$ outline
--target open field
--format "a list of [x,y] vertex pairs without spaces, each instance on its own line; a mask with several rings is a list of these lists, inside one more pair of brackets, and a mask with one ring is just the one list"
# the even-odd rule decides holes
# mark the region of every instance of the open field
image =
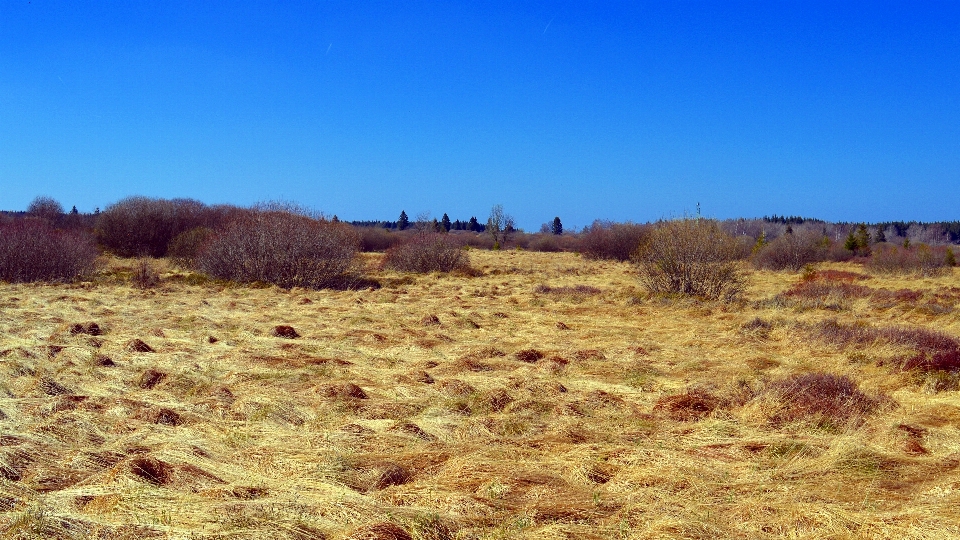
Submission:
[[[960,402],[955,374],[931,370],[931,363],[957,361],[960,320],[960,273],[930,278],[872,276],[855,264],[821,264],[804,284],[800,274],[748,270],[746,297],[737,304],[646,296],[630,264],[587,260],[573,253],[470,252],[476,274],[412,275],[376,270],[377,255],[364,255],[379,290],[338,291],[243,287],[194,278],[164,262],[161,284],[143,291],[128,283],[135,262],[113,258],[93,283],[69,285],[0,284],[0,524],[4,537],[209,538],[600,538],[960,538]],[[276,325],[291,325],[298,338],[272,336]]]

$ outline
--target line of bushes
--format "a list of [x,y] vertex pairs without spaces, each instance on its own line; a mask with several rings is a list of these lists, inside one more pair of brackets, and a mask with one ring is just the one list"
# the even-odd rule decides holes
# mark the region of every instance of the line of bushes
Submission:
[[91,234],[81,231],[59,230],[45,220],[37,218],[26,218],[0,222],[0,281],[15,282],[31,282],[35,281],[68,282],[84,277],[93,271],[98,252],[94,239]]

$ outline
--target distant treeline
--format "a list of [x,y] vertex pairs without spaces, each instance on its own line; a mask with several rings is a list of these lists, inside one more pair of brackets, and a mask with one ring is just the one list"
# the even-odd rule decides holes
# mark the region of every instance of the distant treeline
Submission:
[[[373,227],[394,230],[415,226],[415,224],[408,224],[407,227],[401,227],[399,221],[369,220],[357,220],[346,222],[357,227]],[[462,231],[485,232],[486,226],[478,221],[477,217],[471,217],[468,221],[455,220],[450,222],[450,230]]]

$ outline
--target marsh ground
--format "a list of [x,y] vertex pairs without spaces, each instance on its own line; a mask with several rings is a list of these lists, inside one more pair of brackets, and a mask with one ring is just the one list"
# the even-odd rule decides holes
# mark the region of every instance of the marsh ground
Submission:
[[[904,370],[904,359],[921,353],[950,355],[950,339],[960,338],[960,274],[931,278],[870,276],[855,264],[821,265],[803,286],[800,274],[749,271],[746,297],[737,303],[646,297],[629,264],[585,260],[573,253],[469,252],[478,275],[408,275],[376,270],[376,255],[366,256],[371,274],[384,284],[376,290],[322,291],[246,287],[203,281],[157,260],[163,280],[151,290],[130,287],[133,262],[113,259],[92,283],[65,285],[0,285],[0,521],[4,537],[199,538],[411,538],[960,538],[960,403],[953,374]],[[810,373],[837,376],[856,385],[835,395],[804,394],[783,381]],[[889,329],[942,331],[948,341],[937,346],[891,337]],[[301,336],[293,339],[271,335],[277,325],[290,325]]]

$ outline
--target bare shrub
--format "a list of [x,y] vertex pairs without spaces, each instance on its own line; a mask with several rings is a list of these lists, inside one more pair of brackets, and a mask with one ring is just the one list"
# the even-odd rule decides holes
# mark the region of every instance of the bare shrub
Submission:
[[585,257],[593,259],[608,259],[622,261],[628,261],[649,235],[649,227],[632,223],[614,223],[595,221],[587,231],[581,234],[579,250]]
[[756,253],[753,262],[757,268],[773,270],[786,270],[799,271],[804,265],[825,260],[827,253],[827,246],[821,233],[810,230],[803,230],[780,236],[767,244]]
[[473,248],[493,250],[495,244],[492,236],[488,234],[468,232],[464,232],[453,236],[461,245]]
[[47,196],[38,196],[30,203],[27,209],[27,215],[45,220],[54,225],[64,214],[63,206],[57,201],[51,197]]
[[701,219],[680,219],[661,222],[638,252],[635,259],[639,268],[641,281],[652,293],[676,293],[713,299],[723,298],[731,299],[742,293],[743,279],[737,260],[742,251],[739,242],[721,229],[716,221]]
[[360,249],[364,252],[383,252],[400,243],[403,239],[402,235],[381,227],[357,227],[360,237]]
[[922,244],[910,247],[904,247],[887,244],[876,246],[866,264],[866,267],[874,272],[886,274],[907,274],[911,273],[926,276],[943,275],[948,269],[946,248],[932,247]]
[[868,396],[860,391],[856,383],[847,377],[824,373],[809,373],[772,381],[763,392],[778,405],[770,417],[771,421],[778,424],[800,420],[812,422],[819,425],[831,425],[861,422],[863,417],[877,409],[883,400]]
[[153,264],[149,258],[144,257],[137,260],[133,270],[132,281],[135,287],[142,289],[148,289],[157,286],[160,281],[159,275],[154,268]]
[[461,248],[460,244],[448,235],[441,233],[418,233],[403,243],[390,248],[386,253],[383,262],[384,267],[401,271],[425,273],[435,271],[446,272],[469,267],[469,258]]
[[211,237],[196,259],[196,268],[212,277],[246,283],[259,282],[272,283],[284,288],[301,287],[314,289],[334,286],[342,282],[345,275],[354,265],[359,246],[359,238],[354,228],[345,224],[313,219],[309,217],[285,212],[254,210],[239,216]]
[[25,218],[0,224],[0,280],[11,282],[23,282],[46,281],[64,282],[76,280],[92,272],[98,253],[93,238],[88,234],[81,231],[69,231],[55,230],[52,225],[45,221],[32,218]]
[[180,233],[169,242],[167,253],[173,260],[177,264],[184,267],[190,267],[194,265],[197,257],[205,244],[211,237],[214,231],[207,227],[196,227]]
[[139,196],[124,199],[108,207],[97,219],[96,230],[98,239],[105,248],[118,255],[126,257],[139,256],[162,257],[166,255],[170,242],[181,233],[203,226],[213,227],[243,211],[237,208],[224,206],[208,207],[201,202],[189,199],[155,199]]

